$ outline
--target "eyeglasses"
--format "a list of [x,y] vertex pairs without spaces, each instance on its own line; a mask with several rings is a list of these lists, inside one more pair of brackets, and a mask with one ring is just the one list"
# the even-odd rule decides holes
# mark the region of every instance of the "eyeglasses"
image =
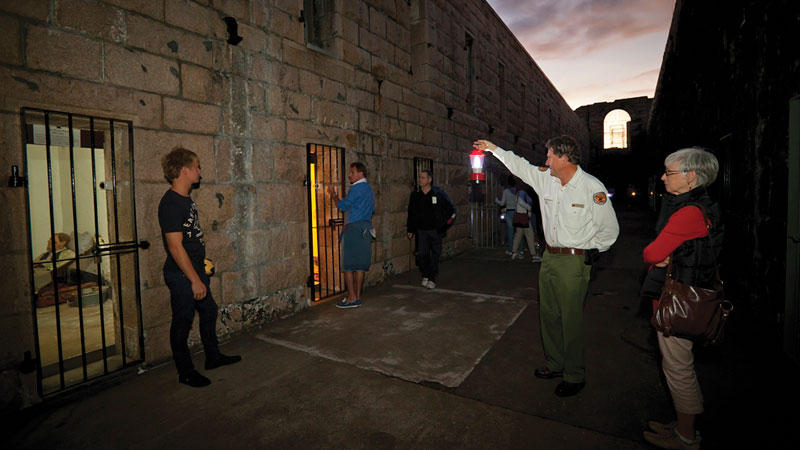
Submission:
[[667,169],[662,173],[666,176],[668,176],[675,175],[681,173],[687,173],[684,171],[679,170],[673,171],[671,171]]

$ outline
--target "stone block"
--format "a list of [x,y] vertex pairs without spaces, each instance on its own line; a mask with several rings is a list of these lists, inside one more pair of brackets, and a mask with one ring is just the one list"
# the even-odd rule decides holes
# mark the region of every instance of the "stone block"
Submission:
[[96,0],[61,0],[55,4],[56,22],[62,27],[78,30],[107,41],[120,42],[125,38],[125,21],[124,12],[118,8]]
[[317,122],[329,126],[346,129],[355,129],[359,120],[359,112],[354,108],[345,104],[319,100],[314,102],[313,109],[313,116]]
[[386,13],[370,6],[369,11],[369,31],[379,37],[385,39],[386,37],[387,20]]
[[178,95],[180,90],[179,70],[176,62],[158,56],[113,45],[106,45],[105,70],[107,81],[112,84],[135,88],[140,90],[172,95]]
[[253,138],[265,140],[283,142],[287,140],[287,136],[286,125],[287,121],[283,118],[271,116],[264,116],[255,114],[252,116],[253,128]]
[[0,2],[0,10],[5,11],[41,22],[47,21],[49,15],[50,5],[50,0],[30,0],[28,1],[6,1]]
[[135,128],[134,132],[136,149],[135,170],[137,181],[161,182],[166,186],[161,165],[161,158],[173,148],[177,146],[182,146],[196,153],[200,160],[204,182],[214,182],[217,177],[213,141],[212,137],[203,135],[171,132]]
[[269,21],[272,8],[271,7],[272,0],[253,0],[251,8],[251,20],[253,24],[262,28],[266,28],[270,21]]
[[247,91],[248,97],[248,105],[251,111],[255,113],[266,113],[266,91],[265,86],[262,82],[252,81],[248,83]]
[[4,30],[4,39],[0,41],[0,62],[12,65],[19,65],[22,63],[20,51],[21,29],[19,21],[13,17],[2,15],[0,18],[0,29]]
[[190,0],[166,0],[164,7],[165,19],[167,23],[205,36],[210,38],[221,39],[227,39],[227,28],[220,14],[207,6],[199,4]]
[[359,109],[370,111],[375,111],[375,97],[372,93],[359,89],[347,86],[346,91],[347,104],[354,106]]
[[423,135],[423,127],[415,124],[406,123],[406,135],[408,140],[415,142],[421,143]]
[[306,148],[303,146],[289,145],[280,145],[273,148],[274,168],[274,173],[275,181],[279,182],[300,183],[304,180],[307,172],[306,155]]
[[357,68],[364,70],[369,70],[371,66],[371,56],[369,52],[359,47],[355,44],[345,41],[342,44],[342,55],[343,61]]
[[220,107],[192,102],[169,98],[164,98],[164,125],[169,128],[173,129],[203,133],[213,134],[218,132],[220,128]]
[[[2,309],[7,313],[30,313],[32,307],[31,278],[30,280],[29,269],[33,258],[27,251],[11,253],[6,253],[4,248],[4,257],[0,259],[0,269],[4,275],[0,284],[3,294]],[[26,238],[23,242],[27,242]]]
[[207,103],[220,104],[225,104],[230,95],[230,84],[228,79],[220,73],[190,64],[183,63],[180,68],[181,82],[181,95],[186,99]]
[[141,302],[143,327],[146,329],[170,324],[171,320],[170,291],[166,285],[162,285],[155,288],[141,290]]
[[170,322],[158,325],[150,326],[145,326],[144,335],[146,362],[149,365],[155,365],[173,360],[169,340]]
[[274,169],[273,151],[269,144],[262,142],[254,142],[252,145],[252,165],[253,181],[258,182],[272,181],[274,177],[273,173]]
[[33,69],[40,69],[52,72],[56,72],[84,79],[95,81],[102,81],[102,62],[101,43],[78,35],[33,25],[27,28],[26,45],[26,56],[27,66]]
[[306,120],[311,118],[311,97],[302,93],[290,92],[286,92],[286,99],[284,111],[286,117],[290,119],[297,119]]
[[239,45],[248,50],[255,53],[261,53],[265,51],[267,43],[266,33],[260,28],[244,23],[239,23],[238,32],[243,39]]
[[201,188],[193,191],[193,197],[198,207],[201,225],[204,231],[217,230],[225,229],[225,223],[234,217],[235,199],[235,187],[230,185],[211,185],[209,186],[201,186]]
[[212,66],[213,60],[212,56],[213,42],[207,38],[185,32],[177,28],[171,27],[147,18],[133,15],[126,15],[127,27],[126,43],[130,46],[142,49],[165,56],[183,60],[207,67]]
[[222,274],[221,278],[222,287],[220,295],[215,295],[218,305],[222,306],[240,302],[257,297],[258,296],[255,269],[246,269],[236,272],[227,272]]
[[132,11],[161,20],[164,19],[164,8],[165,10],[164,0],[104,0],[108,3],[116,5],[125,10]]
[[[278,9],[273,9],[270,19],[269,31],[272,33],[285,38],[284,42],[289,41],[300,44],[304,42],[304,34],[303,23],[299,22],[298,17],[285,11]],[[299,10],[297,12],[299,15]]]
[[259,223],[268,224],[284,223],[290,221],[306,221],[305,205],[306,203],[305,192],[305,188],[300,184],[259,184],[257,187],[257,219]]
[[[157,236],[160,238],[160,227],[157,218],[158,206],[163,195],[169,189],[169,185],[165,182],[160,184],[144,183],[139,182],[136,186],[137,219],[137,231],[139,236],[143,238],[145,236],[153,238]],[[150,242],[155,246],[162,246],[160,240],[158,242]]]
[[301,286],[305,285],[306,280],[309,275],[310,271],[309,261],[307,256],[298,256],[290,259],[275,261],[269,264],[264,265],[260,270],[259,283],[259,292],[263,294],[267,294],[291,287]]
[[215,0],[213,3],[215,7],[219,9],[224,15],[233,17],[241,21],[250,21],[250,0]]
[[374,134],[380,134],[381,130],[381,120],[379,115],[368,111],[362,110],[358,111],[359,123],[359,130],[362,132]]
[[284,64],[275,63],[272,67],[272,72],[275,79],[273,82],[275,82],[280,86],[294,91],[298,90],[299,84],[299,73],[297,68]]

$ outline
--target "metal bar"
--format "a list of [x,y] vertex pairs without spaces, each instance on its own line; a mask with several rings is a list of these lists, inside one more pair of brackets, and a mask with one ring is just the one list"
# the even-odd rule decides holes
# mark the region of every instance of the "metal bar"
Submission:
[[77,220],[77,209],[76,205],[77,201],[75,182],[74,153],[73,119],[72,115],[68,115],[69,156],[70,160],[71,191],[72,201],[73,233],[75,240],[75,259],[78,289],[77,291],[78,297],[79,325],[81,346],[81,356],[83,377],[84,381],[88,380],[85,338],[84,311],[83,310],[82,277],[80,267],[80,260],[78,256],[81,250],[78,242],[79,232]]
[[[100,242],[99,225],[99,214],[97,196],[97,179],[96,156],[96,147],[94,127],[94,117],[90,117],[90,138],[91,154],[92,180],[94,216],[95,238],[95,250]],[[98,269],[98,283],[101,300],[99,303],[101,338],[101,346],[104,374],[108,373],[105,325],[104,302],[102,301],[103,289],[102,263],[103,263],[102,257],[97,256],[97,252],[95,251],[96,258],[96,262]]]
[[[139,347],[139,359],[144,360],[144,352],[145,346],[143,328],[143,314],[141,306],[141,295],[139,265],[139,255],[138,250],[134,254],[135,292],[136,298],[136,305],[138,313]],[[138,243],[138,229],[135,222],[136,214],[134,165],[134,142],[132,122],[127,122],[128,133],[129,143],[128,141],[130,162],[130,191],[131,199],[134,240]],[[99,298],[102,302],[102,291]]]
[[[334,174],[331,152],[327,146],[323,146],[323,150],[327,154],[328,160],[328,172],[331,184],[333,186],[333,172]],[[336,288],[335,265],[330,263],[331,275],[329,279],[333,284],[333,291],[336,292]],[[331,257],[335,254],[334,245],[333,234],[334,231],[332,226],[328,223],[328,229],[330,232],[331,243],[330,241]],[[333,199],[331,199],[330,212],[330,216],[332,219],[334,204]],[[344,195],[343,191],[339,188],[340,198]],[[330,289],[326,294],[331,295]],[[328,262],[333,263],[332,259]]]
[[[337,147],[331,147],[331,150],[336,152],[336,153],[339,158],[338,171],[338,175],[341,185],[341,192],[345,194],[345,168],[346,164],[345,157],[345,152],[341,149]],[[343,273],[341,265],[341,250],[337,244],[339,260],[339,268],[338,272],[339,278],[339,292],[345,291],[346,287],[343,278]],[[341,227],[336,227],[336,242],[338,243],[341,233]],[[337,209],[339,218],[344,220],[344,214]]]
[[65,388],[63,352],[63,346],[61,330],[60,309],[57,275],[58,269],[58,264],[56,252],[55,230],[53,200],[52,171],[51,146],[50,121],[50,116],[48,111],[44,111],[47,171],[49,203],[49,218],[51,235],[50,240],[51,254],[53,269],[51,273],[54,292],[54,301],[56,317],[56,325],[59,372],[60,385],[61,389]]
[[313,224],[312,195],[316,195],[316,186],[312,186],[310,147],[312,145],[308,142],[307,147],[306,163],[307,173],[306,177],[307,183],[307,210],[309,233],[308,232],[309,244],[310,284],[311,294],[310,296],[312,301],[316,300],[315,290],[317,285],[314,282],[314,261],[313,263],[315,249],[313,235]]
[[[35,282],[31,281],[31,294],[33,317],[34,340],[37,364],[35,364],[37,375],[37,391],[40,397],[43,396],[42,375],[43,377],[39,336],[39,327],[36,301],[37,299]],[[21,109],[22,137],[22,142],[24,142],[24,153],[25,173],[26,179],[31,180],[29,171],[28,156],[27,117],[27,108]],[[25,193],[27,204],[30,205],[30,181],[25,188]],[[28,252],[31,256],[33,252],[33,246],[31,236],[29,232],[28,247]],[[31,231],[31,219],[30,214],[26,214],[26,221],[27,229]],[[29,269],[30,280],[35,280],[33,264],[30,264]]]
[[[327,234],[327,221],[325,218],[327,214],[328,202],[327,196],[323,192],[322,199],[322,207],[317,209],[317,226],[318,240],[324,241],[325,258],[323,259],[320,252],[319,268],[320,274],[320,298],[323,298],[323,289],[325,298],[329,295],[329,284],[331,280],[328,276],[328,272],[330,264],[328,252],[329,242]],[[325,176],[325,155],[321,146],[315,145],[315,151],[317,155],[318,173],[322,176],[317,178],[321,180],[325,190],[329,184],[330,180]],[[323,262],[324,261],[324,273],[323,271]],[[326,276],[322,276],[323,272]]]
[[[109,121],[112,180],[113,185],[112,187],[114,218],[115,240],[119,240],[120,236],[119,229],[118,192],[117,185],[115,136],[113,119]],[[127,359],[125,344],[124,308],[122,282],[122,271],[121,267],[120,256],[116,254],[117,283],[119,311],[120,335],[120,350],[123,368],[126,364],[126,357]]]

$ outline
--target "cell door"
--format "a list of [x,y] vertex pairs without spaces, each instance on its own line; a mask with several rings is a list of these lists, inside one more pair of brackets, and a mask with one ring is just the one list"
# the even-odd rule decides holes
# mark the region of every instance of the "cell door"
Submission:
[[342,198],[346,193],[346,172],[344,148],[312,144],[307,144],[307,173],[306,184],[308,188],[308,195],[310,258],[310,274],[307,284],[310,288],[312,301],[319,301],[343,293],[346,289],[340,267],[340,254],[339,237],[344,225],[344,216],[332,202],[326,191],[327,186],[333,186]]
[[30,270],[34,317],[38,386],[40,395],[52,394],[142,361],[144,356],[138,265],[138,241],[135,219],[132,122],[112,119],[27,108],[22,110],[22,116],[26,172],[28,183]]

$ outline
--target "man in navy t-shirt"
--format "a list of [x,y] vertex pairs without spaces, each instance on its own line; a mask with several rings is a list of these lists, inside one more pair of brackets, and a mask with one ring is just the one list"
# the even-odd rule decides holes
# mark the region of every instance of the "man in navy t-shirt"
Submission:
[[177,146],[161,159],[165,178],[172,185],[159,202],[158,215],[164,247],[167,251],[167,256],[163,269],[165,281],[170,290],[172,317],[170,332],[170,343],[180,382],[193,387],[202,387],[210,384],[210,380],[196,371],[192,362],[187,342],[196,309],[199,315],[199,329],[206,358],[204,368],[208,370],[240,361],[240,356],[228,356],[220,353],[216,333],[216,321],[218,307],[213,298],[209,286],[209,277],[205,271],[205,240],[199,221],[197,207],[190,195],[193,188],[198,187],[201,179],[201,170],[198,156],[192,151]]

